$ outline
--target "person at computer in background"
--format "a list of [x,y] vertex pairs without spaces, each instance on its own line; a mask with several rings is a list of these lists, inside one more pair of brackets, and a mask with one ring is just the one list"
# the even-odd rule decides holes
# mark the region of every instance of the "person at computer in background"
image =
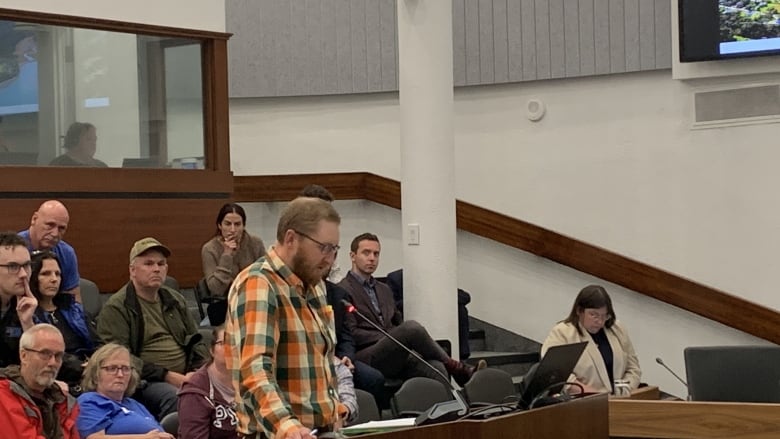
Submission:
[[69,213],[64,204],[56,200],[48,200],[41,204],[37,211],[31,216],[30,227],[18,234],[28,243],[27,247],[30,252],[41,250],[51,250],[57,257],[60,265],[62,277],[61,289],[65,292],[74,295],[77,302],[81,303],[80,288],[80,277],[77,257],[74,248],[63,240],[69,224]]
[[97,137],[96,132],[96,127],[89,123],[74,122],[69,128],[64,139],[63,146],[66,150],[66,152],[52,160],[49,164],[51,166],[77,166],[100,167],[109,167],[106,163],[95,158]]
[[201,252],[203,273],[211,295],[217,297],[226,297],[228,289],[239,272],[254,262],[266,253],[264,244],[261,239],[250,234],[245,230],[246,222],[246,213],[240,205],[233,203],[227,203],[222,206],[216,218],[216,231],[214,236],[202,246]]
[[34,253],[32,257],[32,272],[30,280],[30,289],[38,301],[38,306],[33,317],[35,323],[48,323],[58,328],[62,334],[65,341],[65,354],[57,378],[68,384],[71,395],[77,397],[80,393],[80,383],[83,371],[83,365],[96,348],[99,339],[90,317],[86,315],[83,306],[75,300],[73,296],[60,291],[61,275],[60,266],[55,254],[47,250]]
[[[575,367],[573,374],[569,381],[575,380],[583,386],[585,392],[601,392],[614,393],[613,384],[615,380],[626,380],[633,391],[640,385],[641,371],[637,355],[626,330],[616,318],[611,299],[604,287],[597,285],[589,285],[582,289],[576,298],[568,317],[554,326],[542,346],[542,356],[551,346],[581,342],[589,342]],[[579,391],[575,385],[571,387],[573,392]]]

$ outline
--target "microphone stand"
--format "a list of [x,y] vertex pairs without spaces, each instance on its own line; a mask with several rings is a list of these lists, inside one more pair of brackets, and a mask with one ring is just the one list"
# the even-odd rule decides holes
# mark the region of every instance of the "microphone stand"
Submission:
[[669,367],[668,367],[660,357],[656,357],[656,362],[664,368],[680,382],[685,386],[687,394],[686,400],[690,401],[691,397],[689,389],[687,382],[686,382],[681,378]]
[[449,386],[454,400],[446,401],[437,403],[420,415],[415,420],[415,425],[427,425],[436,423],[453,421],[468,414],[469,406],[460,391],[453,386],[449,378],[414,351],[401,342],[384,329],[371,320],[358,310],[353,304],[343,298],[341,302],[348,312],[356,315],[376,329],[415,358],[439,375]]

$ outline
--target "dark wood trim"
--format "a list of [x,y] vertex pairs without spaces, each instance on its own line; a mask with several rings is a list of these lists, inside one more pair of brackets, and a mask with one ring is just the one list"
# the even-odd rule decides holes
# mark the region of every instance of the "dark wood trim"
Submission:
[[213,40],[206,42],[202,45],[203,75],[202,82],[203,86],[204,132],[206,167],[213,170],[229,172],[231,168],[230,163],[229,110],[227,52],[227,40]]
[[[456,201],[457,225],[460,229],[536,255],[600,278],[771,342],[780,343],[780,313],[774,310],[719,290],[623,256],[605,249],[511,217],[462,201]],[[237,201],[254,202],[285,201],[294,197],[305,184],[318,183],[332,191],[337,199],[364,199],[395,208],[401,207],[400,182],[368,173],[344,173],[273,176],[255,176],[235,177],[234,197]]]
[[199,30],[128,22],[79,16],[74,16],[4,8],[0,8],[0,19],[4,20],[29,22],[49,25],[84,28],[129,33],[159,36],[187,38],[207,40],[211,39],[228,40],[232,34],[228,33]]
[[3,167],[0,173],[0,188],[5,192],[30,193],[50,193],[54,192],[67,193],[83,193],[87,192],[110,193],[151,193],[158,192],[207,193],[232,193],[233,181],[231,172],[223,172],[203,170],[177,169],[71,168],[61,167]]

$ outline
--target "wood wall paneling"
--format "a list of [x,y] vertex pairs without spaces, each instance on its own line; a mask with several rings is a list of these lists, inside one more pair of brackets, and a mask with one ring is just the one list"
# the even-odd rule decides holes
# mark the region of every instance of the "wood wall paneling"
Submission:
[[[182,286],[193,286],[202,275],[200,248],[213,234],[215,217],[225,199],[123,199],[104,198],[100,199],[62,199],[70,213],[70,224],[64,239],[76,249],[81,276],[94,281],[103,292],[114,292],[128,281],[129,251],[135,241],[146,236],[153,236],[170,248],[173,254],[169,259],[169,274],[177,279]],[[0,199],[0,208],[4,213],[0,222],[0,230],[22,231],[28,227],[32,214],[46,198],[30,198],[16,200]]]
[[[456,221],[459,229],[539,256],[613,283],[775,343],[780,343],[780,313],[730,294],[631,259],[610,251],[526,222],[468,203],[456,201]],[[337,199],[364,199],[394,208],[401,208],[400,182],[368,173],[347,173],[343,174],[324,174],[235,177],[236,191],[233,196],[237,201],[254,202],[285,201],[294,198],[303,186],[310,183],[318,183],[332,191]]]

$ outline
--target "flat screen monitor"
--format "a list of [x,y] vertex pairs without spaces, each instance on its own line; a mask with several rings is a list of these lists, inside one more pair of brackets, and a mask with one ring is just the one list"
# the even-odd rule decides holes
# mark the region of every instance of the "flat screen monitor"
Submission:
[[764,0],[678,0],[679,23],[679,48],[681,62],[692,62],[747,57],[775,55],[780,54],[780,1]]
[[689,347],[684,350],[685,366],[690,398],[695,401],[753,402],[760,403],[780,403],[780,346],[709,346],[705,347]]

